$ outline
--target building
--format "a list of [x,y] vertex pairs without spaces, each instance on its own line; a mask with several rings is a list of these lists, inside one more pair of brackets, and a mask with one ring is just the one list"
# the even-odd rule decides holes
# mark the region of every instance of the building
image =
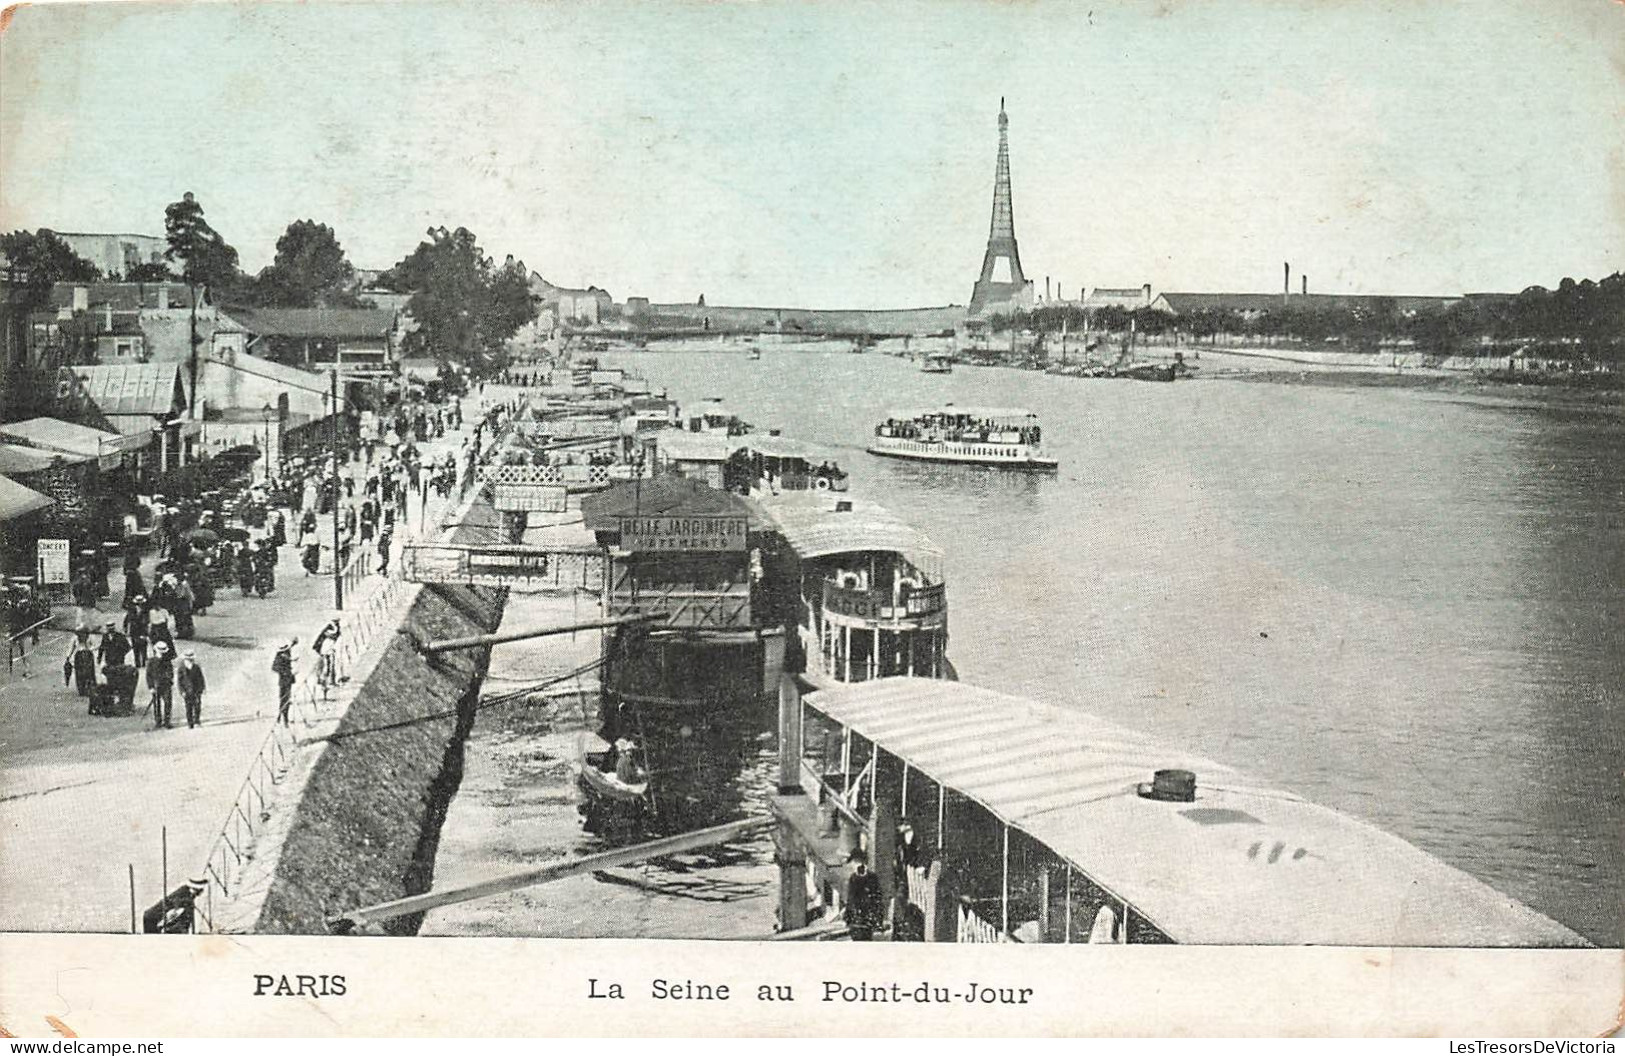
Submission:
[[970,315],[979,315],[992,310],[1030,308],[1034,300],[1033,282],[1024,278],[1014,228],[1011,183],[1008,154],[1008,121],[1002,97],[998,121],[999,139],[990,232],[980,275],[974,285],[969,309]]
[[[36,366],[52,367],[69,360],[102,364],[137,363],[160,359],[180,361],[188,358],[192,317],[192,290],[183,283],[57,283],[52,287],[45,307],[30,314],[29,359]],[[215,313],[204,289],[198,291],[199,329],[213,331]]]
[[1178,317],[1188,317],[1201,313],[1229,313],[1251,321],[1273,312],[1369,312],[1375,315],[1397,314],[1409,318],[1446,309],[1462,300],[1460,296],[1434,296],[1339,294],[1188,293],[1184,292],[1167,292],[1157,296],[1149,305],[1152,309]]
[[156,235],[55,232],[56,236],[69,245],[75,254],[95,265],[102,275],[110,279],[128,275],[139,265],[160,264],[169,266],[165,258],[168,245],[166,237]]
[[244,351],[260,358],[308,370],[336,369],[342,378],[370,380],[394,374],[398,352],[396,311],[386,308],[259,308],[232,310],[231,315],[247,334]]
[[1096,309],[1110,307],[1120,308],[1132,311],[1151,307],[1154,301],[1151,284],[1147,283],[1135,288],[1091,287],[1084,293],[1081,306],[1087,309]]
[[613,312],[613,300],[608,292],[593,285],[583,289],[556,286],[533,270],[530,274],[530,292],[539,309],[550,309],[559,322],[595,325]]

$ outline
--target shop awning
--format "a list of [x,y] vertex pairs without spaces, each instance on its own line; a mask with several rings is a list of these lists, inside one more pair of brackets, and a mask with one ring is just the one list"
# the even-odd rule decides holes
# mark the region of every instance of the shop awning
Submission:
[[0,474],[0,522],[8,521],[13,519],[52,505],[53,500]]

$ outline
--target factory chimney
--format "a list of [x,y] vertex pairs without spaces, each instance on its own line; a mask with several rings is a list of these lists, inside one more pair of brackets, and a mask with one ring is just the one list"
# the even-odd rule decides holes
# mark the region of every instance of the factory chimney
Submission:
[[1290,262],[1283,262],[1284,275],[1283,298],[1290,297]]
[[1300,276],[1301,284],[1301,289],[1302,295],[1307,296],[1307,274]]

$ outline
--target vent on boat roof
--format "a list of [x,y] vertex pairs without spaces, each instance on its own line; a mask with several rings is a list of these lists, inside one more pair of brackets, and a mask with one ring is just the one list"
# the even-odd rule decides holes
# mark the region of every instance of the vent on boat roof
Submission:
[[1155,770],[1152,783],[1148,784],[1142,783],[1137,785],[1137,792],[1143,798],[1172,802],[1191,802],[1195,801],[1196,776],[1192,771],[1179,769]]
[[850,500],[837,500],[835,505],[834,512],[843,513],[848,513],[852,512],[853,507]]

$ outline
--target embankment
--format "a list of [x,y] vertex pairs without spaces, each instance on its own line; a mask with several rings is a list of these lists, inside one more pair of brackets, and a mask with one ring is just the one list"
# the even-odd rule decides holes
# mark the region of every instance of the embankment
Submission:
[[[432,661],[418,654],[408,635],[421,641],[492,632],[500,623],[506,599],[506,590],[430,584],[422,588],[392,640],[323,747],[300,798],[254,931],[262,933],[326,934],[326,917],[347,909],[416,894],[429,889],[440,830],[448,804],[461,779],[464,750],[489,657],[489,647],[442,654]],[[416,917],[392,921],[389,933],[411,934],[420,923]]]

